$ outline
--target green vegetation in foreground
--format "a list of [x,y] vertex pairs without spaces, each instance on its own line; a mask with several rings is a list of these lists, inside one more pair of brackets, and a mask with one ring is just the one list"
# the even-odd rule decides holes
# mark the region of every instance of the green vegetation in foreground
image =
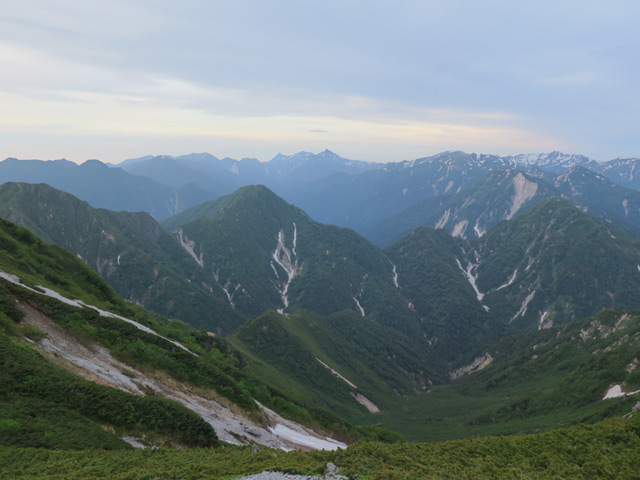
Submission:
[[147,450],[112,452],[102,450],[56,451],[34,449],[0,448],[0,473],[4,478],[22,479],[54,478],[64,480],[88,478],[139,479],[227,479],[268,470],[321,475],[327,462],[332,462],[342,468],[342,474],[367,480],[398,479],[418,479],[525,478],[529,479],[566,478],[578,479],[607,478],[629,479],[638,477],[640,469],[640,415],[626,419],[616,417],[594,425],[583,425],[532,435],[477,438],[436,443],[359,443],[343,451],[331,452],[278,452],[264,448],[254,454],[250,447],[229,447],[221,449]]

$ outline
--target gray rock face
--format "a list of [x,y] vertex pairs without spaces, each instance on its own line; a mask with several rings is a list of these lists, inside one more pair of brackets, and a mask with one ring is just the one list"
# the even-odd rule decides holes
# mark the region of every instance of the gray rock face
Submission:
[[329,462],[326,467],[324,477],[299,475],[293,475],[280,472],[264,472],[244,477],[237,480],[350,480],[346,477],[338,474],[340,468]]

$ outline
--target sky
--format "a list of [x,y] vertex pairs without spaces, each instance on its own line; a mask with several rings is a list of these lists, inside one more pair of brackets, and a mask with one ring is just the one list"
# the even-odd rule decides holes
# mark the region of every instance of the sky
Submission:
[[383,162],[418,158],[449,150],[505,155],[557,151],[583,154],[602,161],[621,156],[640,156],[640,34],[640,5],[638,1],[543,0],[529,1],[455,0],[437,1],[281,0],[185,1],[145,0],[0,0],[0,158],[68,159],[79,163],[91,158],[113,163],[144,155],[208,152],[218,157],[270,159],[279,153],[331,150],[347,158]]

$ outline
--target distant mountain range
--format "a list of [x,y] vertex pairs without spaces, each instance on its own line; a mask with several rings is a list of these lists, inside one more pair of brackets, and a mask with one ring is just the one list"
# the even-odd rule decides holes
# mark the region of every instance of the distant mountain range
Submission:
[[[317,154],[302,152],[290,156],[278,155],[268,162],[246,158],[238,161],[230,158],[219,159],[206,153],[177,156],[148,156],[127,160],[108,169],[96,159],[77,165],[64,160],[46,161],[8,159],[0,163],[0,182],[47,183],[54,187],[71,193],[95,207],[131,211],[147,211],[160,222],[191,206],[231,193],[241,187],[256,184],[264,185],[289,202],[303,209],[316,221],[352,228],[377,241],[378,230],[397,216],[412,215],[404,212],[432,199],[463,192],[485,178],[495,169],[516,170],[536,176],[536,172],[560,175],[578,167],[585,168],[624,188],[640,191],[640,158],[621,158],[601,163],[581,155],[569,155],[558,152],[501,157],[497,156],[447,152],[414,160],[384,164],[349,160],[327,150]],[[431,224],[425,220],[414,226]],[[466,236],[471,237],[472,223]]]
[[[273,422],[255,400],[297,420],[352,439],[390,435],[386,430],[358,429],[350,423],[383,424],[415,438],[444,438],[491,432],[510,433],[626,413],[631,403],[625,392],[640,388],[637,366],[637,313],[621,309],[640,309],[640,192],[616,184],[607,177],[619,165],[618,175],[632,181],[632,159],[597,164],[585,157],[559,154],[507,157],[449,152],[418,160],[385,165],[351,162],[327,151],[317,155],[305,153],[268,161],[217,159],[203,154],[180,157],[143,157],[113,168],[93,161],[86,164],[8,160],[0,163],[0,175],[84,184],[73,188],[87,194],[95,184],[94,201],[112,187],[122,204],[134,205],[153,200],[155,211],[116,211],[95,206],[71,193],[43,183],[6,181],[0,185],[0,357],[14,372],[28,362],[32,378],[59,378],[45,360],[23,355],[26,348],[52,348],[45,334],[21,323],[17,303],[34,319],[46,317],[92,351],[130,365],[118,367],[126,384],[139,385],[149,369],[170,382],[211,389],[207,396],[244,411],[251,422]],[[85,417],[83,427],[97,432],[90,402],[77,400],[80,410],[40,385],[6,374],[2,382],[20,393],[20,420],[29,418],[28,402],[53,399]],[[319,215],[349,218],[370,240],[348,227],[324,224],[288,199],[297,196]],[[217,426],[221,440],[252,444],[251,431],[269,433],[257,425],[231,433]],[[178,192],[199,192],[205,201],[157,210]],[[191,413],[183,421],[204,429],[203,444],[214,444],[219,440]],[[119,324],[118,314],[140,322],[141,328]],[[96,434],[96,445],[122,445],[116,441]],[[204,403],[187,406],[207,420]],[[613,387],[619,400],[602,403]],[[156,395],[147,382],[140,396]],[[535,397],[529,378],[544,390]],[[30,334],[34,343],[12,344]],[[167,320],[142,309],[140,305],[172,319]],[[175,427],[166,418],[163,434]],[[241,185],[249,177],[262,184]],[[96,418],[108,423],[104,408]],[[114,403],[134,401],[115,395]]]

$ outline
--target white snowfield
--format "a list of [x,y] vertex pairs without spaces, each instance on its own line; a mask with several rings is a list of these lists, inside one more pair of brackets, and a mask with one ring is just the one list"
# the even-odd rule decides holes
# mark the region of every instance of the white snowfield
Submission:
[[631,392],[626,392],[623,390],[621,385],[617,384],[609,388],[605,394],[602,400],[606,400],[608,399],[622,397],[636,394],[640,392],[640,390],[635,391]]

